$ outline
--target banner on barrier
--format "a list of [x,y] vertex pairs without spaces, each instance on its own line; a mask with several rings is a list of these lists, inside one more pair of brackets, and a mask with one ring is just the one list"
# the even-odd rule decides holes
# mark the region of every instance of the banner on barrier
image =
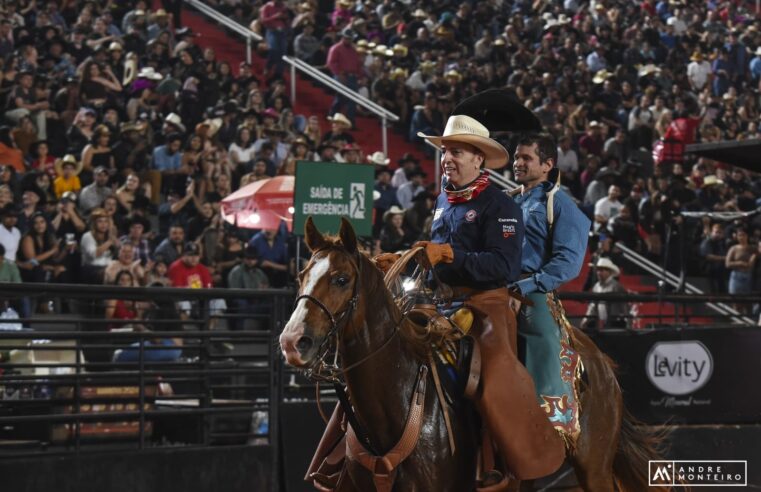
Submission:
[[637,418],[649,423],[659,423],[669,420],[673,423],[740,423],[761,422],[761,393],[754,382],[761,368],[757,349],[761,344],[761,330],[752,328],[712,329],[677,330],[660,330],[649,333],[607,332],[593,334],[594,341],[619,365],[618,376],[627,406]]

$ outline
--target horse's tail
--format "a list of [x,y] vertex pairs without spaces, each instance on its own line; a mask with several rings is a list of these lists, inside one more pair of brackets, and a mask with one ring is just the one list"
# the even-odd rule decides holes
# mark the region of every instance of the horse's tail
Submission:
[[657,428],[647,427],[639,421],[624,407],[618,447],[613,464],[614,478],[619,491],[624,492],[639,492],[645,490],[670,490],[669,486],[656,488],[649,487],[649,460],[661,460],[666,451],[665,443],[669,433],[666,427]]

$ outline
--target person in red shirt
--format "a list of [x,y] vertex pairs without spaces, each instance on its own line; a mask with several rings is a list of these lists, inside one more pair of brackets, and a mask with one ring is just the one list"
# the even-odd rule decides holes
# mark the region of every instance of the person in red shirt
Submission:
[[[265,77],[269,79],[272,77],[279,78],[283,76],[284,64],[282,57],[287,54],[289,17],[290,13],[282,0],[271,0],[261,7],[260,12],[260,19],[262,24],[265,29],[265,37],[268,49]],[[274,67],[274,72],[270,72]]]
[[[350,28],[346,28],[341,31],[341,39],[329,49],[327,60],[327,65],[333,75],[334,79],[353,91],[357,91],[359,76],[363,74],[363,68],[361,59],[354,45],[354,41],[358,34]],[[330,115],[337,114],[345,104],[347,109],[345,113],[349,119],[353,128],[355,125],[356,103],[349,99],[337,93],[330,110]]]
[[197,244],[189,242],[184,246],[182,256],[170,265],[167,275],[171,282],[171,287],[186,288],[210,288],[212,285],[212,279],[208,268],[200,263],[200,250]]

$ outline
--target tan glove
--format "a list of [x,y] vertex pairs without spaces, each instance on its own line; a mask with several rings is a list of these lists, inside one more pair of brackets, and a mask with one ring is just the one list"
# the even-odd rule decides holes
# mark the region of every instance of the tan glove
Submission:
[[425,249],[426,256],[432,267],[440,263],[452,263],[454,260],[454,253],[450,244],[445,243],[441,244],[428,241],[417,241],[412,248],[421,247]]
[[381,253],[373,258],[373,260],[378,269],[380,269],[384,274],[388,272],[393,265],[401,256],[400,254],[392,253]]

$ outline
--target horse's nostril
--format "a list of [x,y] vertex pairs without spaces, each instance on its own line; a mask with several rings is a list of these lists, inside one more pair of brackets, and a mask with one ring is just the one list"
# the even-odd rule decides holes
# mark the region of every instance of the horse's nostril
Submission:
[[303,336],[297,341],[296,346],[297,350],[302,354],[308,351],[314,344],[313,339],[307,336]]

